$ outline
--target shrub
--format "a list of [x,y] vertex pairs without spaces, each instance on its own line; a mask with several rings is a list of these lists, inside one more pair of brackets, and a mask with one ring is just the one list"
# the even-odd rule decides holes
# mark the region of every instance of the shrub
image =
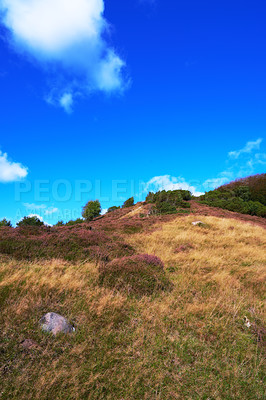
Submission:
[[11,221],[7,221],[7,220],[5,217],[4,219],[0,221],[0,227],[12,227]]
[[153,294],[155,291],[171,289],[171,284],[165,275],[163,262],[158,257],[145,254],[137,255],[116,259],[106,264],[102,264],[99,268],[99,283],[105,287],[112,288],[116,290],[139,296]]
[[121,236],[94,230],[92,232],[90,226],[86,224],[65,227],[67,226],[59,227],[45,227],[25,226],[14,229],[6,227],[0,230],[0,254],[4,254],[12,256],[17,259],[24,259],[28,260],[60,258],[69,261],[87,260],[106,261],[110,261],[115,258],[122,257],[134,254],[134,249],[124,241]]
[[84,219],[80,218],[79,218],[75,220],[71,220],[69,221],[64,225],[68,226],[71,226],[76,225],[82,223],[84,223]]
[[64,226],[64,222],[62,221],[63,220],[59,221],[54,225],[55,227]]
[[114,211],[120,209],[120,206],[113,206],[109,208],[108,209],[107,213],[113,212]]
[[[262,174],[259,174],[243,178],[241,178],[220,187],[216,190],[222,191],[220,190],[230,190],[235,192],[238,197],[242,197],[243,200],[247,201],[252,200],[250,201],[257,201],[266,206],[266,173]],[[247,196],[243,193],[248,192]]]
[[29,226],[42,226],[45,224],[36,216],[27,216],[29,217],[25,217],[19,222],[17,224],[18,227]]
[[148,203],[154,203],[155,201],[155,193],[151,192],[150,191],[146,197],[145,201]]
[[[261,198],[262,203],[254,199],[259,197],[258,187],[260,189],[262,194],[264,189],[262,186],[257,186],[256,188],[255,196],[252,192],[253,188],[247,185],[249,182],[253,183],[252,176],[238,181],[233,182],[229,184],[207,193],[201,197],[201,201],[205,204],[215,207],[217,207],[240,213],[245,214],[255,215],[261,217],[266,217],[266,207],[263,203],[263,195]],[[261,178],[254,176],[255,180],[260,182]]]
[[124,202],[123,207],[123,208],[127,208],[133,206],[134,204],[134,197],[132,197],[130,198]]
[[179,190],[167,191],[163,190],[156,193],[149,192],[146,198],[146,202],[155,204],[155,209],[154,207],[153,213],[166,214],[174,214],[178,212],[177,208],[190,208],[190,203],[188,203],[188,200],[191,200],[192,196],[190,192],[186,190]]
[[82,217],[88,221],[90,221],[99,216],[100,216],[101,210],[101,206],[99,201],[97,200],[93,201],[88,201],[86,205],[83,207],[82,216]]

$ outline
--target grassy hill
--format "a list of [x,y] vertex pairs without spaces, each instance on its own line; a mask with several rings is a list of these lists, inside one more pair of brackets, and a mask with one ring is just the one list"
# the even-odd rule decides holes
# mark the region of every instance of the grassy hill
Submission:
[[[91,223],[69,227],[26,229],[0,228],[0,305],[1,309],[0,372],[1,399],[98,399],[106,400],[197,399],[264,399],[265,317],[263,306],[265,298],[265,219],[223,211],[220,219],[218,211],[192,201],[189,215],[149,215],[150,204],[139,204],[130,208],[115,211]],[[132,267],[126,275],[117,275],[126,261],[140,255],[158,256],[164,266],[159,265],[159,273],[145,276],[149,291],[137,292],[129,290],[136,282],[139,270]],[[67,318],[77,328],[73,334],[52,336],[41,331],[37,321],[49,311],[57,312]],[[105,285],[102,279],[102,264],[114,269],[116,280]],[[193,227],[192,222],[200,219],[204,224]],[[24,348],[25,339],[31,339],[32,345]],[[161,285],[161,279],[168,284]]]

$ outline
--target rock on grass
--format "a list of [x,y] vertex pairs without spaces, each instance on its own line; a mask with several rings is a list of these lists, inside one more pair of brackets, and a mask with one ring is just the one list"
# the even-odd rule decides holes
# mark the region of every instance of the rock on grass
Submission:
[[50,312],[49,312],[41,318],[39,322],[43,331],[52,333],[55,335],[61,332],[66,334],[69,333],[73,332],[75,330],[73,326],[62,316],[56,313]]

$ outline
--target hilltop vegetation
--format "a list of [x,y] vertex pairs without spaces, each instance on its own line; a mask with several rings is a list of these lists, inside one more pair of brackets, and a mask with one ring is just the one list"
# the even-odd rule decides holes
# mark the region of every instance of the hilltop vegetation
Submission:
[[155,193],[149,192],[146,198],[146,202],[153,204],[152,213],[157,214],[175,214],[179,212],[187,212],[183,209],[189,209],[191,205],[187,202],[193,198],[190,192],[186,190],[178,190],[168,191],[162,190],[164,191],[159,191]]
[[201,201],[205,204],[215,207],[217,207],[240,213],[259,216],[260,217],[266,217],[266,174],[261,174],[237,180],[212,191],[208,192],[203,196],[201,196]]

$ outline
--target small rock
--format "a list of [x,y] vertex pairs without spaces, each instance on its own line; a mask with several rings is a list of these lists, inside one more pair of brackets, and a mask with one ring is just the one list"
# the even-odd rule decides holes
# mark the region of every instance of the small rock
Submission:
[[196,222],[192,222],[192,225],[196,226],[201,225],[206,225],[201,221],[194,221]]
[[55,335],[61,332],[67,334],[75,331],[75,328],[62,316],[56,313],[50,312],[45,315],[41,318],[39,322],[41,325],[42,330],[46,332],[51,332]]

